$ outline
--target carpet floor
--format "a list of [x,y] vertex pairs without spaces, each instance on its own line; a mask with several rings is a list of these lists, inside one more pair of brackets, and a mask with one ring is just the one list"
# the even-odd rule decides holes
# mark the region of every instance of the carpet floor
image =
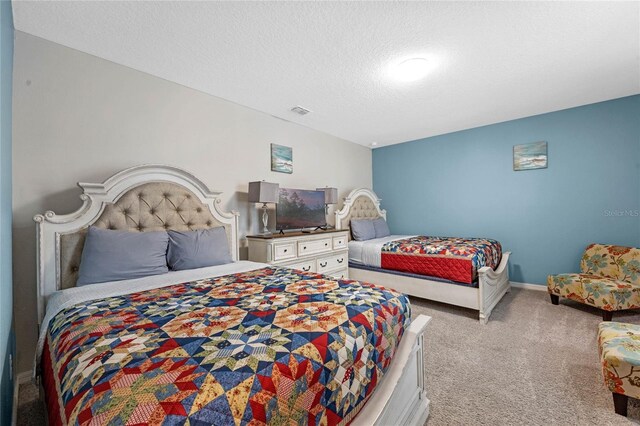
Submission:
[[[551,305],[547,292],[514,288],[496,307],[487,325],[480,324],[474,311],[419,299],[412,298],[413,314],[425,314],[433,317],[425,336],[425,364],[428,398],[432,401],[428,426],[451,425],[613,425],[640,424],[640,401],[630,400],[628,419],[614,414],[611,395],[604,386],[599,363],[596,339],[597,324],[602,320],[598,311],[577,303],[562,300],[560,306]],[[17,425],[44,425],[44,412],[38,398],[38,391],[33,384],[25,384],[20,387]],[[640,324],[640,313],[619,313],[613,320]]]

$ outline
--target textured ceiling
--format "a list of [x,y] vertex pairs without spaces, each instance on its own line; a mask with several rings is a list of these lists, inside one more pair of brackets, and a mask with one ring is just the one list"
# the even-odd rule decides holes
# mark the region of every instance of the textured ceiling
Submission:
[[[14,1],[14,21],[17,29],[202,91],[364,145],[375,143],[381,146],[640,93],[640,3],[582,2],[325,2],[94,2]],[[428,56],[437,64],[428,77],[416,83],[397,83],[388,76],[388,65],[412,56]],[[300,117],[288,110],[298,104],[314,112]]]

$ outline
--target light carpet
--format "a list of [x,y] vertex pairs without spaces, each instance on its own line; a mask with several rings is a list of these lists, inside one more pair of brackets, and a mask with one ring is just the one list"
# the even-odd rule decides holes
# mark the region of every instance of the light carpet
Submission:
[[[514,288],[496,307],[487,326],[479,324],[475,311],[412,298],[413,314],[426,314],[433,318],[427,329],[425,345],[425,366],[431,411],[427,426],[452,425],[513,425],[517,424],[544,425],[609,425],[640,424],[640,402],[630,399],[628,420],[614,413],[611,395],[604,386],[599,363],[596,339],[597,326],[601,319],[598,310],[562,299],[560,306],[552,305],[546,292]],[[44,425],[44,415],[35,385],[21,385],[18,418],[18,425]],[[614,315],[614,320],[640,324],[640,312]]]

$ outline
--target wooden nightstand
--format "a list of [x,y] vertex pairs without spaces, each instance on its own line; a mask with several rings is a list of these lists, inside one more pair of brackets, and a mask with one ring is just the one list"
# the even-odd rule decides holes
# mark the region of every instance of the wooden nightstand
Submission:
[[337,278],[348,278],[348,240],[349,230],[331,230],[308,233],[297,232],[284,234],[275,234],[267,236],[247,236],[249,252],[249,260],[280,266],[284,266],[308,272],[315,272],[325,274]]

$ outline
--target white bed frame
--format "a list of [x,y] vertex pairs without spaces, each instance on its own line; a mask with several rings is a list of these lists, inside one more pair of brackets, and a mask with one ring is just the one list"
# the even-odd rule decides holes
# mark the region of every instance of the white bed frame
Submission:
[[[60,235],[76,232],[93,224],[100,216],[107,205],[114,202],[130,190],[142,184],[153,182],[170,182],[184,186],[192,192],[208,207],[215,219],[228,226],[233,261],[238,259],[238,212],[225,212],[220,209],[220,192],[210,191],[205,184],[188,172],[175,167],[163,165],[143,165],[130,168],[116,174],[100,184],[78,183],[83,192],[80,196],[83,203],[78,210],[70,214],[58,215],[51,211],[34,217],[37,227],[37,270],[38,316],[40,325],[44,316],[49,296],[60,289],[60,260],[61,256]],[[423,359],[424,349],[424,331],[431,318],[420,314],[409,325],[388,370],[367,403],[353,421],[352,425],[424,425],[429,413],[429,401],[426,396]]]
[[[492,311],[505,294],[510,291],[508,261],[511,253],[507,251],[503,253],[501,261],[495,271],[489,267],[484,267],[478,270],[479,284],[477,288],[397,274],[350,267],[348,276],[352,279],[370,282],[393,288],[406,294],[475,310],[479,311],[479,319],[482,324],[486,324]],[[354,190],[345,198],[343,208],[335,213],[336,230],[349,228],[349,219],[366,218],[371,219],[377,217],[387,218],[386,211],[380,208],[380,200],[372,190],[362,188]],[[361,206],[366,205],[371,207],[367,210],[351,211],[355,205]]]

